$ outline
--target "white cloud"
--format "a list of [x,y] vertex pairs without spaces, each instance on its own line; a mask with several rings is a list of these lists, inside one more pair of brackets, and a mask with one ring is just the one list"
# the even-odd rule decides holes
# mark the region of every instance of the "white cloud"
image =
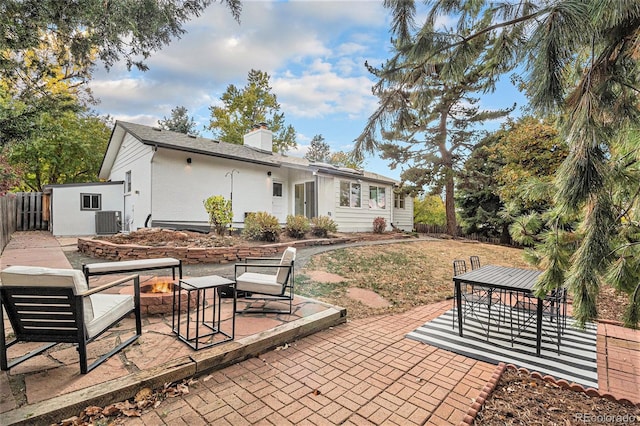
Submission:
[[352,116],[360,116],[371,111],[371,104],[375,104],[375,99],[369,90],[373,82],[365,77],[341,77],[330,71],[321,73],[303,75],[297,78],[290,78],[273,81],[274,92],[277,93],[283,110],[294,116],[322,118],[334,114],[348,114]]
[[229,84],[244,85],[249,69],[259,69],[270,73],[273,92],[277,94],[287,118],[304,117],[326,117],[332,114],[346,114],[357,117],[370,110],[368,105],[374,102],[370,90],[372,82],[363,64],[369,58],[379,56],[380,36],[386,29],[386,14],[379,2],[327,1],[296,1],[288,3],[256,2],[244,2],[240,25],[234,21],[224,6],[215,3],[200,17],[186,24],[187,34],[152,55],[147,62],[150,68],[147,72],[129,72],[119,64],[108,73],[98,69],[91,85],[95,95],[102,101],[98,108],[103,112],[118,117],[133,117],[142,111],[147,115],[162,118],[175,106],[184,106],[202,122],[208,122],[207,107],[217,101]]

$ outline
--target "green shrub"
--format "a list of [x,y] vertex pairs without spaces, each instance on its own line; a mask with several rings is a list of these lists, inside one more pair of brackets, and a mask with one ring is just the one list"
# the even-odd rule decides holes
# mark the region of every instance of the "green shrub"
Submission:
[[273,242],[278,241],[281,230],[278,220],[276,217],[266,212],[257,212],[248,214],[245,220],[245,225],[242,234],[246,238],[254,240]]
[[311,227],[308,218],[302,215],[288,215],[286,219],[286,228],[285,228],[287,235],[293,238],[301,239],[305,236],[306,232],[310,231]]
[[373,232],[376,233],[381,234],[385,231],[387,224],[386,225],[386,220],[382,217],[375,217],[373,221]]
[[312,231],[313,235],[320,237],[327,237],[329,232],[337,232],[337,226],[335,222],[331,218],[327,216],[320,216],[311,219]]
[[216,196],[212,196],[203,201],[204,206],[209,216],[209,223],[215,230],[218,235],[224,235],[227,228],[232,222],[233,214],[230,200],[225,199],[223,196],[218,195]]

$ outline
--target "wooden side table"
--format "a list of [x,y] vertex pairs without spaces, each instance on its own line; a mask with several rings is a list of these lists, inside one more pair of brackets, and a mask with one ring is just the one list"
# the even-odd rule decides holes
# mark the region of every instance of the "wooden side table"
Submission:
[[[214,346],[234,339],[235,329],[236,299],[236,282],[217,275],[207,276],[181,279],[174,285],[173,294],[173,304],[172,327],[178,338],[196,350]],[[229,326],[227,323],[224,328],[221,314],[221,298],[218,292],[218,287],[231,287],[233,292],[232,314]],[[192,311],[195,307],[195,318],[192,318]],[[192,299],[195,300],[195,306],[192,306]],[[196,291],[195,298],[191,293]],[[186,312],[182,312],[186,305]]]

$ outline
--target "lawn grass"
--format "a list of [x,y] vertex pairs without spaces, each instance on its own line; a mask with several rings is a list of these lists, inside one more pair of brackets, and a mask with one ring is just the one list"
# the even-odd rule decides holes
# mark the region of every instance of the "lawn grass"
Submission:
[[[528,268],[532,267],[523,260],[521,249],[498,246],[469,241],[455,240],[414,240],[409,242],[348,248],[332,251],[314,256],[296,280],[296,292],[301,295],[314,298],[347,308],[348,318],[353,319],[388,313],[399,313],[420,305],[424,305],[444,300],[453,296],[452,263],[454,259],[465,259],[470,270],[469,256],[476,255],[480,257],[482,264],[492,264]],[[390,302],[391,306],[386,308],[372,308],[345,296],[349,286],[372,290]],[[337,284],[313,282],[304,271],[322,271],[343,276],[345,280]]]

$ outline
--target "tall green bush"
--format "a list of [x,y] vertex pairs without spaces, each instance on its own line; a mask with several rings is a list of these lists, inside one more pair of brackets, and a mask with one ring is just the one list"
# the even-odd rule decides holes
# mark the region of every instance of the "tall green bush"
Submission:
[[278,241],[281,230],[278,220],[276,217],[266,212],[258,212],[254,213],[251,213],[246,217],[243,231],[242,232],[243,236],[249,239],[263,241],[273,242]]
[[218,235],[224,235],[226,230],[232,222],[233,214],[230,200],[225,199],[223,196],[218,195],[216,196],[212,196],[203,201],[204,206],[209,216],[209,223],[215,230]]

